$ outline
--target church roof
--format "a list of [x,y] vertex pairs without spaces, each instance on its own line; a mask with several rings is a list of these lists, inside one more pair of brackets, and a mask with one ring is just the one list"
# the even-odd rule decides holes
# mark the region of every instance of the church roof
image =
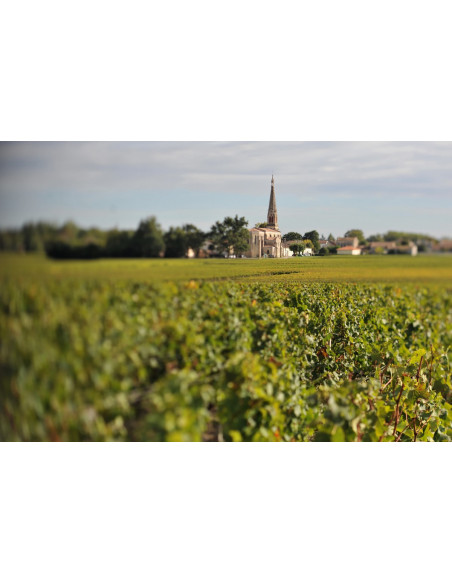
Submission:
[[280,233],[280,230],[278,229],[268,227],[262,228],[264,227],[254,227],[249,229],[251,230],[249,231],[256,231]]

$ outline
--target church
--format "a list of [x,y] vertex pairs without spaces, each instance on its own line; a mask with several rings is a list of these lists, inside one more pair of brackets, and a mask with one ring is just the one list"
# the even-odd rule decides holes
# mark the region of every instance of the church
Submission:
[[278,224],[278,218],[275,193],[274,177],[272,175],[270,198],[267,217],[267,223],[265,227],[255,227],[250,229],[250,244],[248,257],[253,258],[276,258],[287,257],[290,253],[288,249],[283,245],[281,233]]

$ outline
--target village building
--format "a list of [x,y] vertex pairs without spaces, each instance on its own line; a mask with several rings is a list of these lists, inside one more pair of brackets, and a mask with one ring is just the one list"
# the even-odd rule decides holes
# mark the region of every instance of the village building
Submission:
[[336,243],[336,245],[340,248],[349,247],[358,248],[359,241],[357,237],[340,237],[342,238],[337,238]]
[[378,242],[370,242],[365,248],[366,251],[371,254],[405,254],[415,256],[418,252],[418,247],[414,242],[410,241],[406,242],[386,241],[380,241]]
[[442,238],[439,242],[439,243],[433,245],[432,247],[432,251],[437,252],[452,252],[452,239],[444,238]]
[[396,246],[395,250],[389,250],[388,253],[395,254],[403,254],[415,256],[418,254],[418,248],[417,246],[414,242],[410,241],[405,243],[400,243]]
[[335,241],[332,241],[323,239],[319,239],[319,247],[320,249],[325,248],[331,248],[336,247],[336,245]]
[[340,255],[361,255],[361,249],[357,247],[349,246],[345,246],[337,249],[337,254]]
[[369,253],[387,253],[391,250],[395,250],[396,246],[396,242],[394,241],[377,241],[375,242],[370,242],[368,245],[368,249]]
[[249,230],[250,236],[250,246],[247,256],[251,258],[275,258],[288,257],[292,254],[288,248],[287,243],[282,243],[282,236],[278,224],[278,216],[276,202],[274,178],[272,175],[270,199],[267,216],[267,223],[262,227],[254,227]]

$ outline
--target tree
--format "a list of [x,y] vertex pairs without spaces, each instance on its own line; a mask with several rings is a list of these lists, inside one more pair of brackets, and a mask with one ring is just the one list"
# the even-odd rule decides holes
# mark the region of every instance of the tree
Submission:
[[230,217],[226,217],[223,222],[217,221],[212,227],[209,236],[214,244],[220,251],[229,257],[233,253],[238,255],[248,249],[249,245],[249,232],[247,228],[248,222],[244,217],[239,218],[237,214],[234,218]]
[[178,227],[172,227],[164,234],[165,252],[165,257],[176,258],[184,257],[186,255],[188,247],[187,242],[187,234],[182,228]]
[[107,233],[106,248],[106,255],[109,257],[130,257],[132,255],[132,242],[133,232],[125,231],[114,229]]
[[132,246],[133,254],[137,257],[158,257],[164,249],[164,244],[163,233],[161,227],[157,222],[156,218],[153,216],[141,221],[132,238]]
[[26,252],[35,251],[41,251],[45,248],[43,242],[36,225],[32,223],[25,223],[22,227],[21,231],[24,248]]
[[58,233],[58,239],[72,245],[76,243],[77,237],[79,230],[78,226],[72,221],[68,221],[59,228]]
[[255,226],[257,228],[267,228],[268,226],[268,222],[259,222],[261,223],[256,223]]
[[296,257],[297,256],[301,255],[304,251],[305,247],[304,243],[296,243],[298,244],[293,244],[289,246],[289,248],[293,253]]
[[330,241],[335,241],[335,237],[330,233],[328,236],[327,240]]
[[309,240],[312,242],[315,253],[319,253],[318,252],[320,248],[319,240],[319,236],[318,232],[314,230],[315,231],[306,232],[303,236],[303,240]]
[[187,251],[190,247],[195,253],[198,257],[201,248],[206,238],[206,234],[194,225],[192,224],[185,224],[182,228],[186,235]]
[[283,234],[282,240],[285,241],[292,241],[299,240],[301,241],[303,239],[301,234],[297,232],[290,232],[284,235]]
[[424,242],[426,241],[437,242],[437,240],[430,236],[423,234],[407,232],[389,231],[383,236],[385,241],[395,241],[405,239],[410,241],[419,242],[419,241]]
[[344,235],[345,236],[343,237],[352,238],[356,237],[358,240],[360,245],[365,245],[367,242],[362,230],[356,229],[352,229],[347,231]]

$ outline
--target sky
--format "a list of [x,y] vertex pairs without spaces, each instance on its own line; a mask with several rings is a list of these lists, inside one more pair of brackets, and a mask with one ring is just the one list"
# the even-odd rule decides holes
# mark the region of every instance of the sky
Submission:
[[251,226],[266,219],[272,173],[275,177],[279,225],[282,232],[297,231],[302,233],[315,229],[321,234],[340,236],[350,229],[362,229],[367,236],[391,230],[418,232],[440,237],[452,235],[452,142],[9,142],[0,143],[0,227],[17,227],[28,221],[46,220],[61,223],[69,219],[84,227],[95,226],[103,228],[135,228],[141,219],[154,214],[164,229],[190,222],[206,230],[216,221],[233,215],[245,216]]

